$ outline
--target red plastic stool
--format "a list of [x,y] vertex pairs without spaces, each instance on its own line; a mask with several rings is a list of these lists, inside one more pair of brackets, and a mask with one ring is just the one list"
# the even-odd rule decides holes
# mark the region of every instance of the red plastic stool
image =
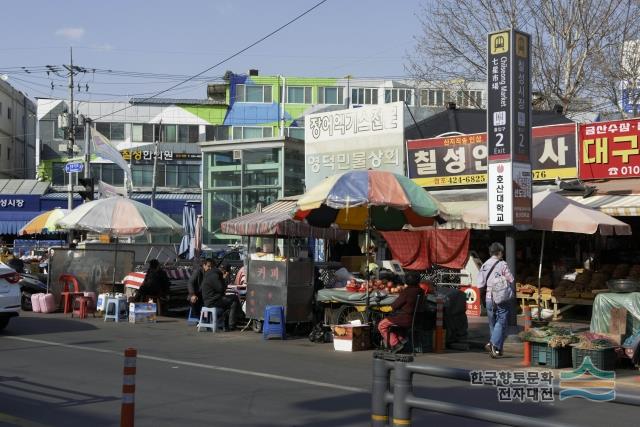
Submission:
[[73,306],[73,310],[71,314],[72,316],[77,315],[81,319],[86,318],[88,313],[92,313],[95,319],[95,306],[93,306],[91,298],[83,296],[77,296],[74,300]]
[[73,308],[73,298],[75,295],[80,293],[79,286],[77,279],[73,275],[69,274],[63,274],[59,276],[58,281],[62,288],[61,296],[62,296],[63,311],[65,314],[71,312]]

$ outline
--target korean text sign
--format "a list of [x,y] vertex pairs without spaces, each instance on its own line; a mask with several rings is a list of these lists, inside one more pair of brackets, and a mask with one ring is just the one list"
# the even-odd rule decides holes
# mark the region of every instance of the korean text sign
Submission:
[[[486,133],[471,134],[407,141],[408,165],[409,177],[421,187],[436,187],[481,184],[487,184],[487,156]],[[556,125],[535,127],[532,131],[531,158],[534,180],[552,180],[556,178],[574,178],[578,177],[576,138],[576,125],[572,123]]]
[[307,115],[305,119],[305,182],[307,190],[313,187],[324,178],[351,170],[365,169],[385,170],[404,175],[404,106],[401,102],[349,109],[332,111]]
[[640,148],[638,144],[638,136],[640,132],[640,120],[632,119],[633,120],[614,121],[580,125],[579,136],[581,150],[580,157],[580,179],[602,179],[617,178],[640,177]]
[[[488,34],[487,58],[488,64],[487,99],[487,154],[488,158],[489,226],[518,226],[527,227],[531,225],[531,167],[530,156],[531,134],[531,83],[530,72],[531,64],[529,35],[513,30],[506,30]],[[502,189],[499,195],[494,192]],[[514,208],[519,212],[514,215]],[[516,181],[511,182],[512,176]]]

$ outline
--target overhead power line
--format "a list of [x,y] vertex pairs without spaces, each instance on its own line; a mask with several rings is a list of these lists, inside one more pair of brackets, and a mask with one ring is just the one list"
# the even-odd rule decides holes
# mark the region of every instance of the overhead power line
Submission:
[[[161,95],[170,91],[202,75],[223,64],[236,57],[274,35],[311,12],[329,0],[322,0],[284,24],[247,46],[210,67],[170,87],[144,99],[142,102],[146,101]],[[123,108],[101,116],[93,120],[98,120],[125,110],[132,106],[128,106]]]

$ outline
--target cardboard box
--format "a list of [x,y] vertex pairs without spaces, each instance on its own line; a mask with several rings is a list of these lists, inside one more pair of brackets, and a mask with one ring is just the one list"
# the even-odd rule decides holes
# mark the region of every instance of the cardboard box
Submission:
[[345,325],[338,325],[332,326],[334,349],[337,351],[357,351],[368,350],[371,346],[370,333],[370,329],[369,325],[354,325],[349,324]]
[[155,323],[157,319],[157,305],[154,303],[129,303],[129,323]]
[[157,319],[156,312],[137,312],[139,313],[129,312],[129,323],[135,323],[133,324],[142,323],[155,323]]

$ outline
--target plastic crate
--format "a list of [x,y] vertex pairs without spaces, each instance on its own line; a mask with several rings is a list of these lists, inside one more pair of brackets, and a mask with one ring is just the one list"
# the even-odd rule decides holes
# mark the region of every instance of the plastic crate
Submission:
[[572,357],[571,348],[567,347],[557,348],[550,348],[547,344],[532,342],[531,345],[531,362],[533,366],[542,366],[555,369],[562,368],[571,367]]
[[573,347],[572,351],[572,364],[574,369],[578,368],[582,363],[585,357],[590,357],[592,364],[597,368],[604,371],[614,371],[617,359],[617,354],[615,348],[611,348],[595,350],[586,350]]

